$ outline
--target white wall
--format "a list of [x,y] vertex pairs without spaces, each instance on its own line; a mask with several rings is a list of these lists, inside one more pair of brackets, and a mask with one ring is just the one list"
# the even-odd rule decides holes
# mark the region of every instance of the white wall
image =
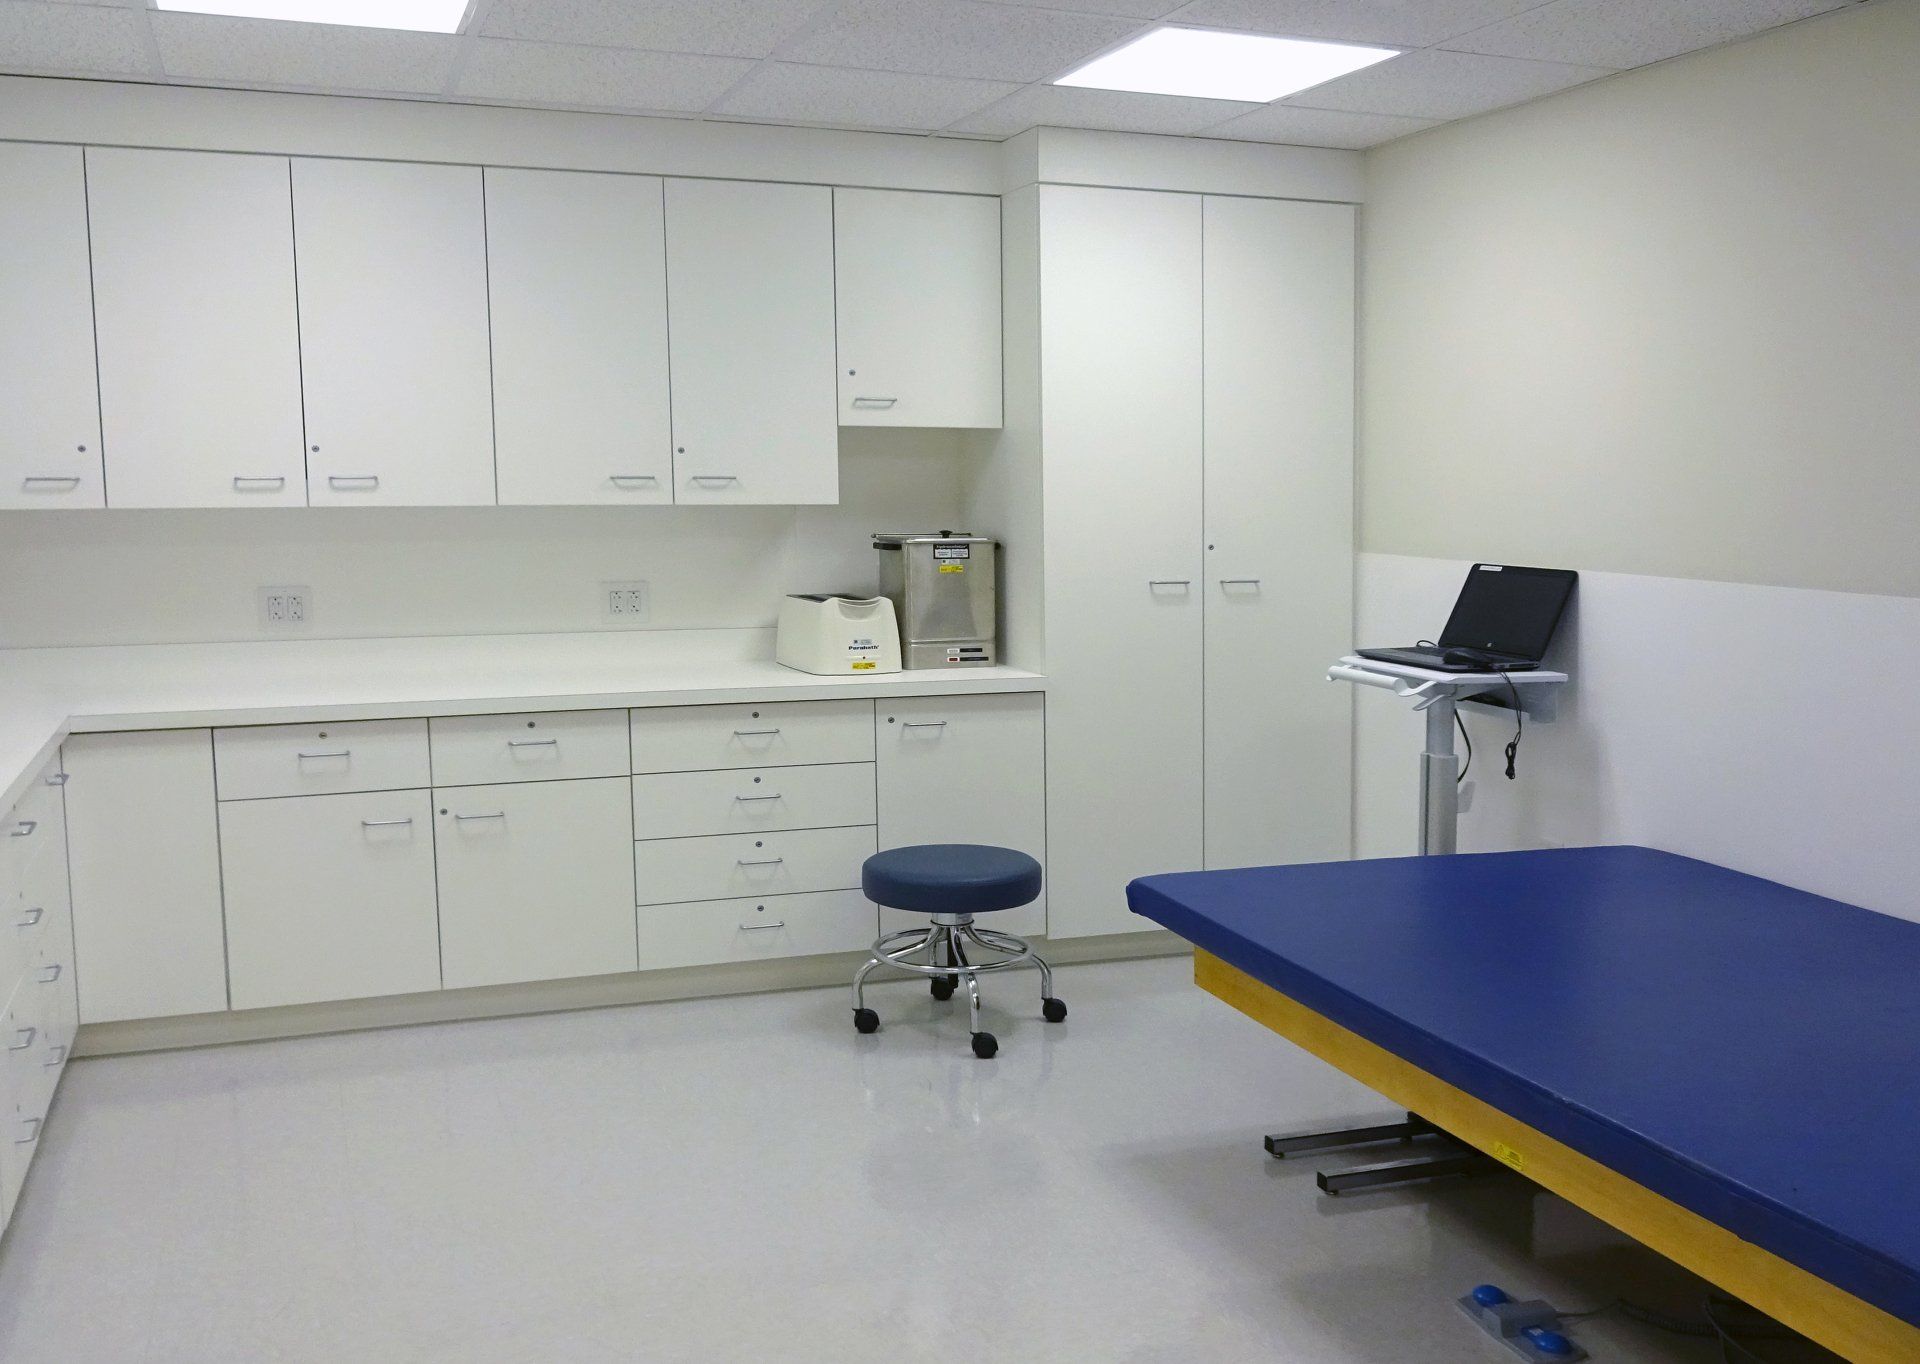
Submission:
[[[1513,731],[1505,712],[1463,708],[1475,746],[1472,805],[1460,824],[1463,851],[1630,842],[1695,856],[1905,918],[1920,920],[1920,708],[1911,692],[1920,671],[1920,599],[1586,571],[1549,661],[1572,674],[1555,721],[1526,728],[1515,782],[1505,780],[1500,750]],[[1389,693],[1363,689],[1358,699],[1356,845],[1360,856],[1410,855],[1415,849],[1422,719]],[[1438,631],[1468,570],[1468,561],[1367,554],[1360,561],[1359,634],[1365,644],[1399,644]]]
[[957,433],[905,430],[843,431],[841,504],[806,508],[633,508],[305,509],[0,513],[0,647],[218,641],[290,637],[260,624],[255,589],[266,584],[310,586],[316,607],[308,638],[587,631],[619,628],[601,612],[601,581],[645,579],[652,589],[651,629],[765,627],[774,621],[780,596],[792,591],[874,591],[878,570],[868,538],[872,531],[956,527],[974,464]]

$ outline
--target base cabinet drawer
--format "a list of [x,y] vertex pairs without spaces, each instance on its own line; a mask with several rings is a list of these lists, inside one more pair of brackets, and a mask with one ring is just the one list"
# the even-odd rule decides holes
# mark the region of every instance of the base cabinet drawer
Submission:
[[622,776],[629,772],[628,723],[625,710],[608,710],[434,718],[429,722],[433,784],[437,787]]
[[857,890],[641,906],[639,912],[640,967],[651,969],[751,961],[867,949],[877,935],[875,908]]
[[215,771],[220,800],[232,800],[422,788],[431,786],[427,720],[411,719],[229,728],[214,730]]
[[603,779],[462,787],[434,791],[443,985],[454,988],[627,972],[635,969],[634,886],[627,776]]
[[872,727],[873,703],[869,700],[835,700],[829,701],[670,707],[631,711],[632,770],[636,773],[681,772],[730,768],[870,762],[874,755]]
[[659,840],[635,843],[637,901],[644,905],[852,889],[860,886],[862,862],[876,851],[874,828],[862,827]]
[[681,838],[737,832],[772,831],[874,824],[875,818],[874,766],[868,762],[640,775],[632,778],[634,835],[637,839]]
[[431,793],[419,790],[224,803],[219,810],[232,1008],[243,1009],[429,991],[440,987]]

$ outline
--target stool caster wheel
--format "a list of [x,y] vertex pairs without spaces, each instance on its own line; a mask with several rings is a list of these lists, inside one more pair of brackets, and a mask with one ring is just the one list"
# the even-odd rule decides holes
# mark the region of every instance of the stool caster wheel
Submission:
[[870,1009],[857,1007],[854,1011],[854,1024],[858,1032],[862,1034],[871,1034],[878,1031],[880,1025],[877,1013]]
[[930,983],[932,997],[937,1000],[950,1000],[954,994],[957,986],[957,977],[953,976],[933,978]]
[[972,1033],[972,1048],[975,1055],[981,1059],[991,1059],[997,1052],[997,1040],[992,1034],[984,1032]]
[[1067,1006],[1063,1000],[1050,997],[1042,1000],[1044,1020],[1054,1024],[1063,1021],[1067,1016]]

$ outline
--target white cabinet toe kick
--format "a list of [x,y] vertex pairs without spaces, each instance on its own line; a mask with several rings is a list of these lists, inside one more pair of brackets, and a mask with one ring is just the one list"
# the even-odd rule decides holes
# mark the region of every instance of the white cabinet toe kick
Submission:
[[[879,849],[927,841],[994,842],[1045,857],[1044,696],[1039,692],[755,702],[75,734],[63,748],[64,800],[74,881],[69,935],[62,857],[59,907],[18,933],[58,931],[67,948],[48,957],[68,1001],[62,1022],[19,1024],[34,1055],[69,1044],[77,1021],[117,1050],[814,983],[837,978],[882,930],[881,913],[860,891],[862,861]],[[43,964],[42,948],[24,938],[0,941],[0,975],[12,980]],[[999,917],[1012,932],[1045,933],[1045,901]],[[24,917],[15,891],[8,917]]]

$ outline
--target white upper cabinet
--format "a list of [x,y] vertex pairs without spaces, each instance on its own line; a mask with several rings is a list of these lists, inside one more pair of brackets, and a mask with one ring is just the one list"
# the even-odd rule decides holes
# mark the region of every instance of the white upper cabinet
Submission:
[[86,185],[80,148],[0,142],[0,414],[0,508],[100,507],[104,505],[88,245]]
[[1205,622],[1206,864],[1219,867],[1340,859],[1350,856],[1351,688],[1327,686],[1324,666],[1352,647],[1354,324],[1354,209],[1349,205],[1210,197],[1205,200]]
[[656,177],[488,168],[485,180],[499,502],[504,505],[671,503],[673,496],[671,421],[669,405],[663,185]]
[[840,425],[995,428],[1001,425],[1001,292],[999,199],[981,196],[837,188],[834,195]]
[[818,504],[838,501],[832,190],[816,186],[668,179],[666,186],[667,261],[676,502],[702,504]]
[[480,168],[296,158],[291,165],[308,445],[309,499],[312,505],[491,505],[495,499],[483,187]]
[[87,155],[101,394],[111,506],[118,507],[200,507],[307,504],[289,164],[285,158],[186,151],[90,149]]

